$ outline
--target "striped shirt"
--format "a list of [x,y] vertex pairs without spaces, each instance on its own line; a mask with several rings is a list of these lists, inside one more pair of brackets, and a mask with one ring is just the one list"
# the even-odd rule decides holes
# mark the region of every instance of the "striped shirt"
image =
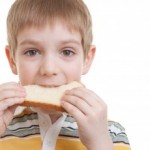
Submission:
[[[33,112],[30,108],[27,108],[15,116],[11,123],[6,130],[5,134],[0,138],[0,150],[41,150],[42,144],[41,136],[40,135],[39,122],[37,113]],[[57,140],[56,145],[56,150],[86,150],[86,149],[79,139],[78,131],[78,127],[76,122],[75,119],[68,115],[65,120],[62,127]],[[113,121],[108,121],[108,130],[114,144],[115,150],[130,150],[129,142],[124,128],[118,123]]]

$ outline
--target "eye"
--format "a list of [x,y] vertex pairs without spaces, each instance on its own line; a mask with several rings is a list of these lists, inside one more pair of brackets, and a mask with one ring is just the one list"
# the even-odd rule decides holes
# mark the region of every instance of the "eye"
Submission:
[[62,51],[62,54],[65,56],[71,56],[75,54],[75,52],[71,50],[67,49],[66,49]]
[[38,50],[34,49],[30,49],[26,51],[25,54],[25,55],[30,56],[34,56],[40,54]]

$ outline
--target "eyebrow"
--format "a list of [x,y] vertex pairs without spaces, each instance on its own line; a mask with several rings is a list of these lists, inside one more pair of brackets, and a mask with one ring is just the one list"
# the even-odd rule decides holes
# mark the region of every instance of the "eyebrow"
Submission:
[[80,46],[81,44],[82,43],[74,39],[70,39],[68,40],[63,40],[59,43],[64,44],[73,43]]
[[21,47],[23,45],[30,44],[35,45],[39,43],[41,43],[41,41],[30,39],[26,39],[20,42]]

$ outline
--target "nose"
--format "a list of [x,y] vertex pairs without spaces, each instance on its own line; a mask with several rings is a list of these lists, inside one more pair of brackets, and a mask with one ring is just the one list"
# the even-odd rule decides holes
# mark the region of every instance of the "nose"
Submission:
[[40,68],[40,74],[43,76],[53,76],[58,74],[58,69],[59,71],[58,66],[58,65],[57,61],[54,56],[48,56],[48,55],[44,57],[41,63]]

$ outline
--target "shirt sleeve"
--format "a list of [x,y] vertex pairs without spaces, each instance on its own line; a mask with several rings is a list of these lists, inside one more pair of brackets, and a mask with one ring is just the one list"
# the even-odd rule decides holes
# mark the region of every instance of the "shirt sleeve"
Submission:
[[111,137],[114,144],[115,150],[131,150],[128,138],[126,132],[125,134],[125,129],[120,123],[112,121],[109,121],[108,123],[108,127],[109,133]]

